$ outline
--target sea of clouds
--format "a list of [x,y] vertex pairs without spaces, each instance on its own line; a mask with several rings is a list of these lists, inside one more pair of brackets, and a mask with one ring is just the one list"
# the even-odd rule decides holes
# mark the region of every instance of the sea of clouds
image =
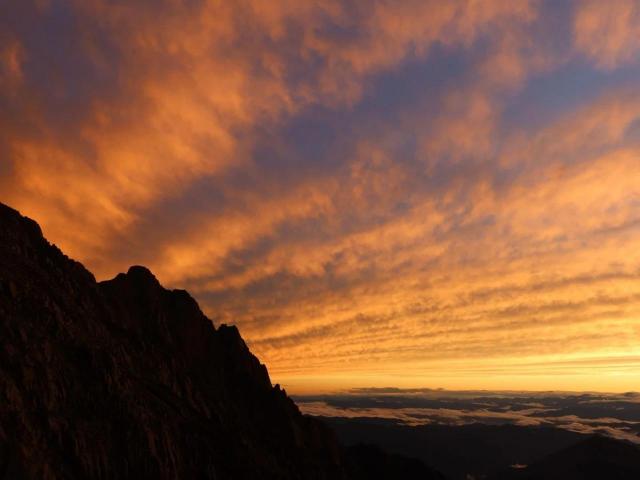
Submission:
[[454,391],[425,389],[364,388],[331,394],[295,396],[295,400],[303,413],[320,417],[375,418],[393,420],[406,425],[425,425],[430,424],[463,425],[475,423],[499,425],[510,424],[529,427],[550,426],[586,434],[600,434],[640,444],[640,393],[634,392],[615,394],[583,392]]

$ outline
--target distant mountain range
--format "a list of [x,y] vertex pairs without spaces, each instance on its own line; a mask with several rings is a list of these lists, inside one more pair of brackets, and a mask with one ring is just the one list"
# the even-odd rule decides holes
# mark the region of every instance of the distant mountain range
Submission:
[[272,385],[266,368],[249,350],[235,327],[223,325],[216,328],[185,290],[165,290],[147,268],[136,266],[106,282],[97,282],[90,272],[45,240],[37,223],[0,203],[0,479],[266,479],[335,480],[433,479],[454,478],[604,478],[640,478],[640,451],[633,445],[608,439],[590,438],[568,431],[507,426],[417,427],[359,420],[327,419],[338,435],[323,421],[303,414],[280,386]]
[[601,436],[592,436],[560,451],[548,455],[530,465],[525,468],[514,468],[506,469],[491,478],[491,480],[536,480],[540,479],[553,480],[589,480],[640,479],[640,449],[635,445]]
[[344,445],[358,445],[366,441],[377,445],[387,452],[392,452],[419,459],[435,468],[451,480],[499,480],[526,479],[531,480],[562,479],[566,480],[589,479],[640,479],[640,448],[634,444],[597,435],[586,435],[559,428],[543,426],[490,425],[479,423],[457,426],[432,424],[428,425],[410,426],[394,420],[375,418],[336,418],[322,417],[336,432]]

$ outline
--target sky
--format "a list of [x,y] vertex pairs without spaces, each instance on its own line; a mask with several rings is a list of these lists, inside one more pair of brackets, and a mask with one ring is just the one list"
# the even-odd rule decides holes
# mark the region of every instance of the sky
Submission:
[[640,3],[633,0],[585,1],[295,0],[0,0],[0,200],[41,223],[45,236],[104,280],[136,263],[148,266],[166,287],[188,289],[215,324],[236,324],[250,347],[268,367],[273,381],[296,393],[360,387],[628,391],[640,384]]

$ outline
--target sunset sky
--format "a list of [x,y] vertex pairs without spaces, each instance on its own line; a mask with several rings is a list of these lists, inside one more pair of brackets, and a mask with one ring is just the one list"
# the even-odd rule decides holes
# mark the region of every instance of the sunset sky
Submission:
[[45,236],[104,280],[136,263],[148,266],[166,287],[188,289],[215,324],[236,323],[250,347],[269,368],[272,379],[293,392],[320,392],[343,388],[387,386],[469,389],[545,389],[619,391],[640,390],[640,2],[634,0],[528,1],[138,0],[0,0],[0,200],[41,223]]

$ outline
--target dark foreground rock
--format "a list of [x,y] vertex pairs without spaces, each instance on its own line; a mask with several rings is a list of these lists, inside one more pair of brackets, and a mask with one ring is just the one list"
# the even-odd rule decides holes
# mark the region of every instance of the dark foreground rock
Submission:
[[[164,289],[146,268],[134,267],[110,281],[97,283],[90,272],[45,241],[37,224],[0,203],[0,478],[75,479],[153,478],[158,479],[344,479],[366,470],[366,462],[386,462],[375,455],[360,459],[341,450],[331,430],[318,421],[301,415],[297,407],[278,386],[272,387],[267,370],[248,349],[235,327],[222,325],[217,330],[186,291]],[[412,478],[431,478],[422,471]]]
[[367,444],[358,444],[346,448],[346,463],[349,476],[354,480],[418,479],[444,480],[445,477],[435,470],[427,466],[418,459],[412,458],[397,454],[384,452],[379,446]]

